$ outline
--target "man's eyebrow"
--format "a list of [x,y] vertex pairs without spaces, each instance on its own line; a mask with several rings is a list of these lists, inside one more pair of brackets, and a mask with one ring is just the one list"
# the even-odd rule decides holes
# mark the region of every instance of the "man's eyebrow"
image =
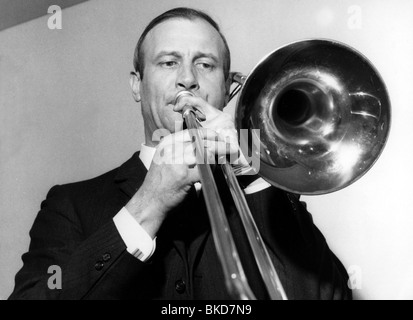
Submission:
[[[215,54],[211,53],[204,52],[198,51],[200,52],[196,52],[194,56],[194,60],[196,60],[202,58],[209,58],[215,62],[215,63],[219,63],[220,61],[220,59]],[[182,58],[182,54],[180,52],[171,50],[172,51],[167,50],[163,50],[156,54],[154,61],[155,60],[157,60],[165,56],[172,56],[178,58]]]
[[156,53],[155,60],[165,56],[173,56],[177,58],[180,58],[182,56],[179,52],[175,51],[161,50],[163,51],[160,51],[157,55]]
[[213,53],[197,52],[195,55],[195,60],[201,58],[209,58],[211,59],[216,63],[220,62],[219,58],[214,54]]

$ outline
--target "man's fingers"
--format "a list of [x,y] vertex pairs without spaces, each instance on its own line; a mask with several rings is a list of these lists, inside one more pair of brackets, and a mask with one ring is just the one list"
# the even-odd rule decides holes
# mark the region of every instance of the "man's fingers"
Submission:
[[200,121],[205,121],[206,119],[206,118],[205,114],[198,109],[195,108],[195,110],[196,118]]
[[177,144],[182,143],[189,142],[192,140],[188,130],[181,130],[183,131],[179,131],[173,134],[168,135],[163,138],[160,144],[164,145]]
[[[239,149],[236,130],[232,128],[220,128],[216,131],[205,127],[200,127],[197,129],[188,129],[166,136],[157,147],[157,152],[154,161],[158,164],[179,164],[188,166],[192,168],[197,164],[204,163],[214,163],[215,157],[230,156],[232,160],[238,158],[238,153]],[[195,137],[197,136],[201,139],[200,143],[202,150],[195,150]],[[193,137],[194,130],[197,130],[197,135]],[[201,157],[201,152],[207,152]]]
[[222,111],[219,110],[200,97],[190,96],[183,96],[174,107],[173,110],[177,112],[182,112],[184,108],[184,107],[188,105],[194,107],[197,111],[198,109],[198,113],[203,114],[204,119],[202,120],[207,120],[216,116]]
[[196,163],[196,159],[192,142],[188,141],[189,142],[184,142],[172,144],[158,144],[157,150],[153,159],[153,162],[158,165],[186,165],[192,168]]
[[198,136],[202,139],[200,140],[222,141],[225,141],[225,137],[221,135],[217,132],[214,130],[208,128],[200,127],[198,129],[189,129],[189,132],[192,137],[192,135],[196,136],[195,134],[195,130],[198,132]]
[[217,141],[205,140],[204,143],[205,148],[206,148],[211,152],[217,156],[230,155],[237,155],[238,153],[238,146],[230,143],[229,141]]

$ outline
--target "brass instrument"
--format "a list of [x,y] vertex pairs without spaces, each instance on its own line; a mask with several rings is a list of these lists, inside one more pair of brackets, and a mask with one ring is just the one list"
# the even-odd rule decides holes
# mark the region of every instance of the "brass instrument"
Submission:
[[[263,178],[274,186],[292,193],[308,195],[317,195],[337,191],[353,183],[368,171],[379,157],[386,143],[390,126],[390,101],[383,80],[368,59],[351,47],[336,41],[317,39],[294,42],[272,52],[259,62],[247,77],[239,73],[232,73],[233,81],[238,83],[240,91],[235,112],[235,122],[240,140],[259,135],[260,144],[241,144],[242,153],[257,161],[251,161],[253,169]],[[215,244],[224,273],[228,291],[235,299],[255,299],[244,273],[210,167],[205,164],[198,165]],[[221,166],[239,212],[259,269],[271,299],[288,299],[276,272],[230,164],[224,162]],[[199,125],[193,108],[189,106],[183,110],[183,117],[188,129],[196,129]],[[203,149],[198,130],[189,130],[196,145],[196,155],[203,164]],[[185,91],[178,94],[177,101],[181,96],[192,93]]]

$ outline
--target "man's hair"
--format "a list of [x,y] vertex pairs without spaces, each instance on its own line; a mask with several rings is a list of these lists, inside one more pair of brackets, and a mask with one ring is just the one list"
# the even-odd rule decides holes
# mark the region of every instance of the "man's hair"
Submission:
[[168,11],[158,16],[151,21],[144,30],[139,39],[135,49],[133,61],[133,65],[136,72],[138,72],[143,79],[144,63],[144,56],[142,46],[146,36],[154,27],[163,22],[167,20],[172,19],[181,18],[189,20],[201,19],[205,21],[211,25],[219,34],[224,43],[225,48],[224,57],[224,64],[223,66],[225,79],[228,79],[229,75],[230,67],[230,51],[227,42],[218,25],[209,15],[201,11],[189,8],[179,7]]

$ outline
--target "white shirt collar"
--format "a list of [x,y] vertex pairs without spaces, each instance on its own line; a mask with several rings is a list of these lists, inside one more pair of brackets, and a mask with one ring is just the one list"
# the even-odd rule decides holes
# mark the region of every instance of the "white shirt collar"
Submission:
[[143,143],[142,142],[141,147],[139,157],[142,162],[146,168],[148,171],[156,151],[156,148],[147,146]]

